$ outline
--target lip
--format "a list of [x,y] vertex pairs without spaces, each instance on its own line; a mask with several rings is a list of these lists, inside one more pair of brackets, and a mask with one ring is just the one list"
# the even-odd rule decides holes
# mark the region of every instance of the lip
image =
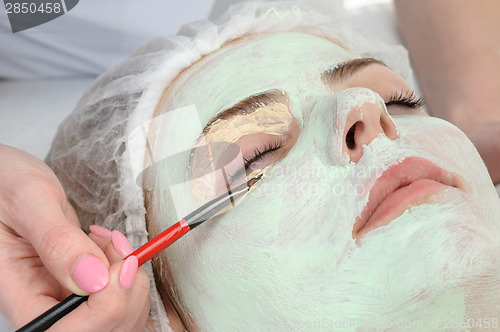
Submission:
[[447,171],[437,166],[431,162],[425,159],[416,157],[408,157],[401,162],[388,168],[380,177],[370,191],[368,202],[361,214],[356,220],[352,230],[353,239],[358,243],[361,237],[373,230],[389,224],[393,220],[403,214],[406,209],[411,206],[416,206],[425,203],[426,199],[443,190],[450,188],[455,188],[464,191],[464,182],[463,178],[456,174]]

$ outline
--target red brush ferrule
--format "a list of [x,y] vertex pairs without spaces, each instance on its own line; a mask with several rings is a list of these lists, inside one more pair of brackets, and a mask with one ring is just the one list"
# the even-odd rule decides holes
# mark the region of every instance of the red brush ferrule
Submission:
[[184,219],[183,219],[178,222],[167,229],[152,239],[129,255],[130,256],[136,256],[138,259],[138,265],[140,266],[155,256],[168,247],[183,236],[190,231],[190,227]]

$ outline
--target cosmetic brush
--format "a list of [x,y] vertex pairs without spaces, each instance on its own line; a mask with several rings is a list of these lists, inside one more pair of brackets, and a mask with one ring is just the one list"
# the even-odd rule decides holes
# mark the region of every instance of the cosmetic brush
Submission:
[[[136,256],[138,260],[138,266],[142,265],[168,247],[187,233],[199,225],[229,208],[234,207],[239,200],[245,196],[258,181],[262,178],[262,173],[250,182],[246,182],[232,189],[228,188],[228,192],[221,195],[201,206],[136,250],[124,259],[130,256]],[[59,303],[16,331],[17,332],[26,332],[45,331],[63,317],[88,299],[88,296],[83,296],[72,294]]]

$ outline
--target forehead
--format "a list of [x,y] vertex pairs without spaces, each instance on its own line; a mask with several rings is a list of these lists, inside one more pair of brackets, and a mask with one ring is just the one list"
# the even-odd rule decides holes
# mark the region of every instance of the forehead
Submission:
[[307,90],[315,91],[320,90],[328,92],[321,80],[321,74],[326,68],[349,59],[360,57],[330,40],[309,34],[288,32],[254,36],[225,46],[204,58],[186,70],[171,87],[167,99],[170,103],[169,108],[174,109],[189,105],[194,103],[200,114],[200,120],[205,123],[218,112],[253,94],[266,90],[275,89],[284,90],[292,99],[296,93],[303,93]]

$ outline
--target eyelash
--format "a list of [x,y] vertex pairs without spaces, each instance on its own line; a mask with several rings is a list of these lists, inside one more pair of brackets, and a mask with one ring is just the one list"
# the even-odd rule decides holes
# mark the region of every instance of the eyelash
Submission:
[[[407,107],[411,109],[415,109],[421,107],[425,105],[425,101],[421,98],[417,97],[413,91],[409,91],[405,92],[401,91],[394,94],[386,104],[386,106],[395,105],[401,105]],[[283,142],[277,142],[275,143],[268,143],[262,151],[257,148],[253,150],[253,156],[244,159],[245,170],[248,170],[251,164],[257,161],[267,154],[277,150],[281,148]]]
[[386,107],[390,106],[391,105],[399,105],[413,109],[419,108],[425,105],[425,101],[421,98],[417,97],[414,91],[407,91],[405,92],[401,91],[392,95],[392,96],[387,103],[386,101]]
[[245,170],[248,170],[251,164],[257,161],[267,154],[277,150],[281,148],[283,143],[282,142],[278,142],[274,143],[268,143],[262,151],[257,148],[253,150],[253,156],[248,158],[244,158],[244,162]]

